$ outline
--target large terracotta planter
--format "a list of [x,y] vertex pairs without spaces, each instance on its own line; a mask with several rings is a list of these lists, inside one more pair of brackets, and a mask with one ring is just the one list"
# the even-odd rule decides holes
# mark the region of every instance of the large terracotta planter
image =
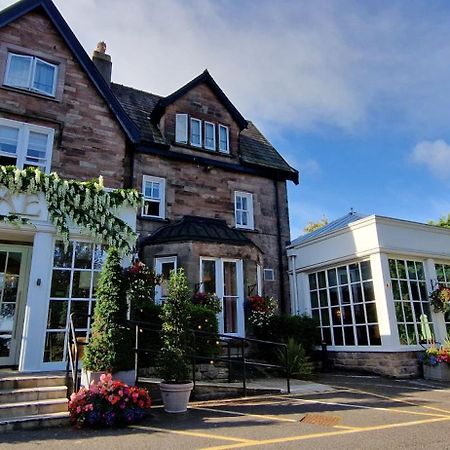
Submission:
[[169,413],[182,413],[187,411],[187,407],[190,395],[193,388],[193,382],[183,383],[166,383],[162,382],[160,385],[160,389],[164,406],[164,410]]
[[423,366],[424,372],[424,378],[428,380],[443,381],[450,382],[450,365],[446,363],[440,363],[435,366],[431,366],[425,365]]

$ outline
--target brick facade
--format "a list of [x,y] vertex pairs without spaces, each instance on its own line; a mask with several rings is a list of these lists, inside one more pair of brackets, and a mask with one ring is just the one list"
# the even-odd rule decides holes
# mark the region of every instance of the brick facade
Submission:
[[[106,103],[100,95],[45,13],[35,10],[0,29],[0,117],[17,121],[31,123],[55,129],[51,170],[57,172],[63,177],[83,180],[95,178],[102,174],[106,186],[115,188],[123,186],[125,169],[124,163],[126,143],[125,135]],[[2,86],[8,50],[38,56],[59,64],[59,76],[55,99]]]

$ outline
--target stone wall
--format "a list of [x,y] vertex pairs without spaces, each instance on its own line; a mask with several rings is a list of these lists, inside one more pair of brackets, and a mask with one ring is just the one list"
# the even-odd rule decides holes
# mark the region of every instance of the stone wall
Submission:
[[335,369],[357,370],[381,375],[390,376],[397,378],[412,378],[420,376],[420,368],[418,360],[418,356],[419,352],[329,352],[329,358],[332,365]]
[[[266,268],[274,269],[275,281],[264,282],[264,292],[281,300],[279,260],[279,241],[277,233],[277,220],[275,186],[274,181],[264,177],[232,172],[217,168],[207,168],[190,163],[162,158],[154,155],[136,154],[134,162],[134,186],[141,191],[143,174],[166,178],[166,221],[143,219],[138,220],[137,228],[142,236],[147,236],[160,227],[181,219],[185,215],[193,215],[225,220],[230,227],[234,227],[234,190],[249,192],[253,194],[255,231],[240,230],[260,249],[261,256],[258,261]],[[278,188],[282,251],[282,271],[284,275],[284,293],[285,305],[288,305],[287,257],[284,245],[290,238],[287,202],[286,182],[278,181]],[[227,250],[215,248],[212,254],[210,244],[199,250],[198,256],[232,257]],[[153,251],[151,257],[178,254],[171,248],[163,246]],[[245,251],[240,248],[235,255],[244,259]],[[200,267],[196,265],[192,272],[198,273]]]
[[[0,117],[55,129],[55,135],[51,170],[57,172],[63,177],[84,180],[103,176],[106,186],[115,188],[123,186],[124,179],[125,135],[107,105],[44,12],[36,10],[0,29]],[[37,56],[60,65],[55,99],[2,86],[8,50]]]

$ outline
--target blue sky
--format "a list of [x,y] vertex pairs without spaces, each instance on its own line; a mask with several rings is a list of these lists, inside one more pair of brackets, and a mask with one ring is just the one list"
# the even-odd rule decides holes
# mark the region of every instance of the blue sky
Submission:
[[[113,80],[162,95],[169,94],[207,68],[245,117],[253,120],[285,158],[301,172],[300,186],[289,185],[289,194],[292,238],[298,237],[308,220],[319,220],[324,214],[331,220],[346,214],[352,208],[363,213],[373,213],[420,221],[427,221],[450,213],[450,4],[446,1],[364,1],[338,0],[334,1],[202,0],[134,0],[125,4],[122,0],[56,0],[55,2],[89,54],[99,40],[105,40],[113,60]],[[0,7],[10,4],[10,0],[0,0]]]

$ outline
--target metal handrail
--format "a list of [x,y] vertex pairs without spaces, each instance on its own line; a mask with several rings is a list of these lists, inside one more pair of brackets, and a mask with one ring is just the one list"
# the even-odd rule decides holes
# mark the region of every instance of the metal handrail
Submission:
[[[221,333],[215,333],[190,329],[193,339],[193,348],[196,349],[196,342],[199,337],[208,336],[227,344],[227,356],[207,356],[196,354],[194,350],[189,354],[192,364],[192,376],[195,390],[196,380],[196,371],[197,361],[203,360],[228,363],[229,382],[231,382],[231,372],[232,364],[237,364],[242,366],[243,378],[243,395],[247,396],[247,367],[250,366],[284,370],[286,375],[286,382],[287,392],[290,393],[290,370],[288,358],[288,349],[286,344],[284,343],[230,335]],[[66,367],[66,381],[69,381],[69,374],[71,374],[72,382],[71,390],[68,389],[68,397],[73,392],[77,392],[80,386],[79,371],[79,345],[87,345],[87,342],[78,342],[75,332],[74,317],[81,317],[92,318],[92,315],[71,313],[69,317],[68,330],[68,356]],[[278,364],[264,363],[257,361],[247,360],[245,353],[246,343],[253,343],[281,348],[285,356],[285,365]],[[134,369],[135,367],[135,385],[139,382],[138,370],[139,368],[139,354],[144,353],[149,354],[157,354],[159,350],[144,348],[140,348],[139,335],[144,330],[152,331],[160,333],[161,329],[156,323],[130,320],[129,319],[128,324],[135,327],[135,348],[133,349],[135,356]],[[239,357],[231,357],[231,344],[238,343],[235,347],[240,349],[240,353]]]

